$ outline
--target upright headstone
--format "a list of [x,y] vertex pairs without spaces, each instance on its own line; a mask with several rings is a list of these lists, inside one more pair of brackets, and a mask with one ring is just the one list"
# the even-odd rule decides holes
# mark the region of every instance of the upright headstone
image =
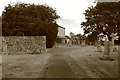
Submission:
[[95,43],[95,47],[99,46],[98,45],[98,41],[96,39]]
[[105,40],[104,43],[104,51],[105,55],[110,55],[110,42]]
[[102,52],[101,43],[100,41],[95,41],[95,46],[97,47],[97,51],[100,52]]
[[110,58],[110,41],[105,40],[104,43],[104,52],[103,59],[105,60],[109,60]]
[[85,45],[85,40],[82,40],[81,45],[83,48]]
[[54,43],[54,48],[57,48],[58,46],[57,42]]
[[77,41],[78,45],[80,45],[80,40]]
[[70,48],[72,45],[72,41],[70,40],[68,42]]

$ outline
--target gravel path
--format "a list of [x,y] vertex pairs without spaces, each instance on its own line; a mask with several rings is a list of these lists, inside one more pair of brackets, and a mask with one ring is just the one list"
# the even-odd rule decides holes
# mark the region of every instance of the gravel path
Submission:
[[49,63],[47,67],[46,74],[46,78],[117,78],[118,74],[117,71],[118,73],[118,67],[117,52],[111,52],[111,57],[115,60],[113,61],[103,61],[99,59],[99,58],[103,57],[104,53],[105,52],[97,52],[96,49],[97,51],[96,47],[92,46],[81,47],[79,46],[67,47],[61,46],[58,48],[54,48],[50,50],[49,51],[50,55],[51,53],[52,55],[50,59]]
[[62,54],[53,54],[51,57],[51,58],[49,62],[48,68],[46,74],[46,78],[75,78],[76,76],[71,70],[71,68],[66,61],[65,62],[64,55]]

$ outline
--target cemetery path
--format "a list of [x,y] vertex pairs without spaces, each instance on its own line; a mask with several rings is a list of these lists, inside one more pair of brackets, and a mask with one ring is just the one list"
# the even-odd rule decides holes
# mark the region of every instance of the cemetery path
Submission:
[[116,53],[113,53],[111,54],[114,59],[116,59],[115,61],[102,61],[98,58],[102,57],[103,53],[97,52],[95,47],[90,46],[88,47],[73,46],[71,47],[65,47],[53,48],[48,51],[48,53],[52,54],[52,56],[51,56],[48,64],[47,67],[45,75],[45,78],[115,78],[117,77],[117,57]]
[[71,68],[65,60],[64,57],[65,59],[64,55],[59,53],[60,54],[54,54],[52,55],[48,65],[48,68],[46,72],[46,78],[73,78],[77,77],[71,70]]
[[[78,51],[80,51],[82,47],[78,46],[66,47],[61,46],[58,48],[53,48],[48,51],[48,54],[49,52],[52,56],[50,58],[48,63],[46,67],[45,78],[84,78],[89,77],[87,73],[86,75],[86,71],[88,70],[85,70],[84,65],[79,66],[77,62],[71,57],[70,56],[69,54],[74,53],[75,55],[76,51],[80,50]],[[82,63],[83,60],[79,61]]]
[[69,47],[64,45],[63,47],[62,45],[57,48],[53,48],[49,49],[47,53],[43,54],[32,55],[28,54],[22,55],[4,55],[3,58],[3,77],[8,78],[116,78],[117,76],[118,66],[117,61],[118,63],[117,56],[118,58],[117,52],[112,52],[111,55],[113,59],[114,57],[114,61],[102,61],[98,58],[102,57],[103,53],[104,52],[97,52],[95,47],[93,46],[88,46],[84,47],[76,46]]
[[69,63],[71,62],[68,62],[73,60],[71,59],[70,61],[70,59],[67,55],[67,53],[70,53],[72,51],[77,51],[75,50],[79,49],[79,45],[76,49],[76,46],[71,48],[72,47],[60,46],[58,47],[60,48],[53,48],[48,51],[48,53],[52,54],[52,56],[50,58],[46,71],[45,78],[78,78],[78,77],[73,71],[70,64]]

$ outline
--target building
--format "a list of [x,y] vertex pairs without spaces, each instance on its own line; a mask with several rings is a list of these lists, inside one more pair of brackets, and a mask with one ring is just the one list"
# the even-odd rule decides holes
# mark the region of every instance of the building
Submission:
[[58,28],[58,34],[57,35],[60,40],[61,43],[65,43],[65,28],[60,26]]
[[58,37],[64,38],[65,36],[65,28],[60,26],[58,28]]

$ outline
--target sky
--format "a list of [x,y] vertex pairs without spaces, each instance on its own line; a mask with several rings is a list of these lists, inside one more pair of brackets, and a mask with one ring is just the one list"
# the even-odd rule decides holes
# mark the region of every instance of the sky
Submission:
[[93,5],[94,7],[95,3],[92,3],[96,0],[1,0],[0,3],[0,14],[1,16],[3,9],[4,11],[4,7],[8,5],[9,3],[13,4],[19,2],[31,3],[32,5],[32,3],[39,4],[46,4],[54,9],[56,9],[57,13],[61,18],[57,20],[58,25],[59,25],[66,28],[65,30],[65,34],[68,35],[69,35],[70,32],[73,32],[75,34],[83,34],[83,28],[82,30],[80,23],[81,25],[81,22],[85,21],[85,17],[83,13],[85,13],[85,10],[89,7]]

